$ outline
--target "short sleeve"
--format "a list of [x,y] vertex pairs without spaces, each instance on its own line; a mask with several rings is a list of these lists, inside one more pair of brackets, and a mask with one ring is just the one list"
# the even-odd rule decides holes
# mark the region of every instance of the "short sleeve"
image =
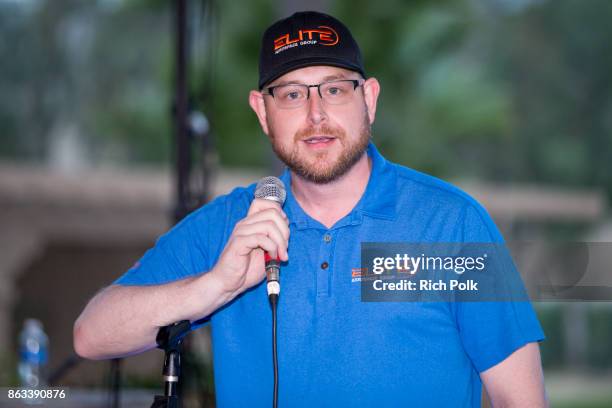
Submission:
[[155,245],[147,251],[141,259],[113,283],[121,285],[148,285],[163,284],[207,272],[214,266],[227,241],[236,222],[245,216],[249,205],[251,193],[244,188],[235,190],[227,196],[222,196],[195,211],[158,239]]
[[206,253],[198,249],[189,233],[189,227],[187,223],[178,225],[158,239],[154,247],[150,248],[126,273],[113,283],[123,285],[150,285],[167,283],[197,274],[206,270],[205,266],[208,264]]
[[[499,301],[497,302],[458,302],[455,306],[458,330],[465,350],[477,371],[481,372],[499,363],[515,351],[524,345],[531,342],[542,341],[545,337],[532,305],[527,301]],[[483,208],[474,203],[468,206],[464,214],[464,242],[485,242],[502,243],[503,239],[499,231]]]

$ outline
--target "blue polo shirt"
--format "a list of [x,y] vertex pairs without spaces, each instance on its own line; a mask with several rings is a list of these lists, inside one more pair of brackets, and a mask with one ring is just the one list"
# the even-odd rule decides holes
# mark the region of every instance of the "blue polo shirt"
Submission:
[[[352,276],[360,267],[360,242],[504,242],[488,214],[471,197],[445,182],[385,160],[371,143],[367,152],[372,160],[372,170],[365,193],[352,211],[329,229],[306,214],[288,188],[284,209],[290,221],[289,261],[282,267],[278,320],[279,407],[441,407],[480,407],[481,387],[479,373],[497,364],[526,343],[542,340],[544,336],[531,304],[523,302],[469,302],[463,303],[361,302],[360,283]],[[272,397],[271,316],[265,286],[262,282],[211,315],[214,369],[217,403],[219,407],[270,406]],[[158,240],[139,262],[115,282],[124,285],[161,284],[208,271],[215,265],[236,223],[246,216],[256,186],[252,185],[216,199],[193,213]],[[292,178],[287,170],[281,178],[288,187]]]

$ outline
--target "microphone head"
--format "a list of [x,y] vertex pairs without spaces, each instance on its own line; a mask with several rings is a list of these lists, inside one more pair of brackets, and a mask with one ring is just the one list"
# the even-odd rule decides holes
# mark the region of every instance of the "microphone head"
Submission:
[[286,192],[285,187],[283,183],[279,178],[273,176],[269,176],[263,178],[257,183],[254,195],[255,195],[255,198],[261,198],[278,202],[282,206],[286,198]]

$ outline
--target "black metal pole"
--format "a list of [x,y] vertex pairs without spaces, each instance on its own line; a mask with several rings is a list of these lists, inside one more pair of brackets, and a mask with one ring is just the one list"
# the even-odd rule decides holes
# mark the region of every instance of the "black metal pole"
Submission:
[[121,361],[123,360],[117,358],[111,360],[111,395],[112,400],[111,405],[112,408],[120,408],[120,392],[121,370]]
[[[208,163],[206,155],[209,148],[210,129],[207,119],[202,112],[200,121],[194,121],[191,110],[190,101],[188,70],[189,51],[188,20],[188,0],[174,0],[175,55],[175,90],[173,108],[174,130],[175,141],[176,189],[174,212],[174,222],[177,223],[198,206],[205,202],[209,178]],[[190,321],[182,321],[159,329],[158,344],[161,348],[166,350],[166,357],[164,369],[165,395],[155,397],[152,407],[157,408],[172,408],[181,406],[180,400],[183,382],[179,380],[181,359],[180,340],[191,329]],[[194,168],[194,158],[192,154],[192,145],[198,140],[202,146],[200,162],[203,171],[200,190],[193,188],[192,175]],[[168,347],[168,342],[160,341],[167,337],[179,339],[175,345]],[[183,330],[180,335],[171,332]],[[169,339],[170,344],[175,342]]]
[[175,123],[176,150],[175,154],[176,162],[176,198],[174,215],[175,221],[179,221],[188,214],[189,190],[189,177],[191,169],[190,146],[188,123],[189,108],[188,104],[187,53],[187,23],[186,19],[187,11],[187,7],[186,0],[175,0],[176,10],[175,20],[176,40],[175,91],[175,101],[174,105]]
[[191,324],[187,319],[174,324],[160,328],[156,337],[158,348],[165,350],[165,358],[163,370],[164,386],[164,396],[156,395],[151,408],[180,408],[181,404],[180,395],[180,389],[181,361],[180,350],[183,339],[191,330]]

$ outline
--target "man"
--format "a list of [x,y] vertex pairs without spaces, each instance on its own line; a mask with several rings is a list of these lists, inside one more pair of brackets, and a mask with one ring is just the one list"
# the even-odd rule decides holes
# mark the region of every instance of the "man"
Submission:
[[100,359],[137,353],[154,347],[158,328],[185,319],[193,321],[209,315],[212,328],[216,393],[218,406],[269,406],[272,398],[271,317],[264,281],[264,251],[283,260],[278,329],[280,406],[358,406],[480,407],[481,380],[494,406],[511,407],[540,407],[546,405],[537,342],[544,337],[529,303],[361,302],[359,283],[353,281],[351,273],[360,266],[360,242],[502,242],[501,236],[484,210],[471,197],[441,181],[385,160],[370,141],[370,128],[374,121],[380,85],[375,78],[365,76],[360,51],[347,28],[332,16],[306,11],[275,23],[264,33],[261,52],[259,90],[250,92],[249,102],[278,157],[289,167],[281,178],[287,187],[287,199],[282,209],[274,202],[253,198],[254,186],[239,188],[196,211],[162,237],[127,274],[92,299],[75,324],[74,339],[77,352],[87,358]]

